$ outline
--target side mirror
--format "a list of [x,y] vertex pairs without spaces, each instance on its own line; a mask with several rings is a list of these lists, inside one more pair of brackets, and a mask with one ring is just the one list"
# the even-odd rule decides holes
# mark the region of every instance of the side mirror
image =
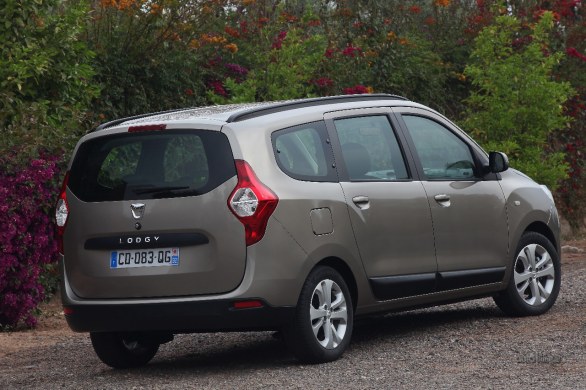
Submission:
[[507,156],[505,153],[493,151],[489,153],[489,165],[487,168],[488,172],[493,173],[497,173],[505,171],[509,168],[509,161]]

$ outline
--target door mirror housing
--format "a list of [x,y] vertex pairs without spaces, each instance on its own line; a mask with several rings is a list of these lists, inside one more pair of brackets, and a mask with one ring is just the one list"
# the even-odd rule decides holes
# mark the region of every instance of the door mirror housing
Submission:
[[493,151],[489,153],[489,164],[487,168],[486,166],[488,172],[493,173],[499,173],[505,171],[509,168],[509,161],[506,153]]

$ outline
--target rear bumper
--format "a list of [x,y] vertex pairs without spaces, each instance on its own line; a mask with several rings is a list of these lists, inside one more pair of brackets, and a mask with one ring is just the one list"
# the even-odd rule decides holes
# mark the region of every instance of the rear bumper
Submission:
[[232,300],[212,300],[214,301],[167,302],[128,304],[93,304],[86,302],[82,304],[64,304],[66,320],[71,329],[78,332],[137,331],[169,331],[173,333],[264,330],[276,330],[292,320],[295,307],[271,307],[265,303],[263,307],[242,309],[234,309]]

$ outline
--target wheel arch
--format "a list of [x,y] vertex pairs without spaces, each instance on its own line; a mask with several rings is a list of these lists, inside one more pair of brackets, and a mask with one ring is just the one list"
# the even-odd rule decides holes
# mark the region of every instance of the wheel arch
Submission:
[[328,257],[323,259],[316,264],[313,269],[319,266],[327,266],[332,268],[339,272],[348,286],[352,300],[354,310],[356,310],[356,306],[358,302],[358,289],[357,282],[353,273],[351,269],[345,261],[337,257]]
[[541,234],[547,238],[551,242],[558,252],[559,256],[559,244],[554,234],[550,228],[544,223],[540,221],[535,221],[528,225],[524,231],[525,232],[535,232]]

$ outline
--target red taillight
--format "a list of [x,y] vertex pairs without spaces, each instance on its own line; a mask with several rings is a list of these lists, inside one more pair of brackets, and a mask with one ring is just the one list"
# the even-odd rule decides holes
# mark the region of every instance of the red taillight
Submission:
[[56,206],[55,215],[57,231],[57,236],[59,251],[63,255],[63,235],[67,221],[69,212],[66,194],[66,190],[69,178],[69,170],[65,175],[58,200]]
[[276,208],[278,201],[278,197],[256,177],[254,172],[248,163],[242,160],[235,160],[238,180],[238,184],[232,192],[228,200],[228,205],[230,209],[245,227],[245,235],[246,245],[249,246],[261,240],[264,235],[268,220],[270,216]]
[[135,132],[154,131],[166,130],[166,125],[162,124],[158,124],[154,125],[145,125],[131,126],[128,128],[128,132]]

